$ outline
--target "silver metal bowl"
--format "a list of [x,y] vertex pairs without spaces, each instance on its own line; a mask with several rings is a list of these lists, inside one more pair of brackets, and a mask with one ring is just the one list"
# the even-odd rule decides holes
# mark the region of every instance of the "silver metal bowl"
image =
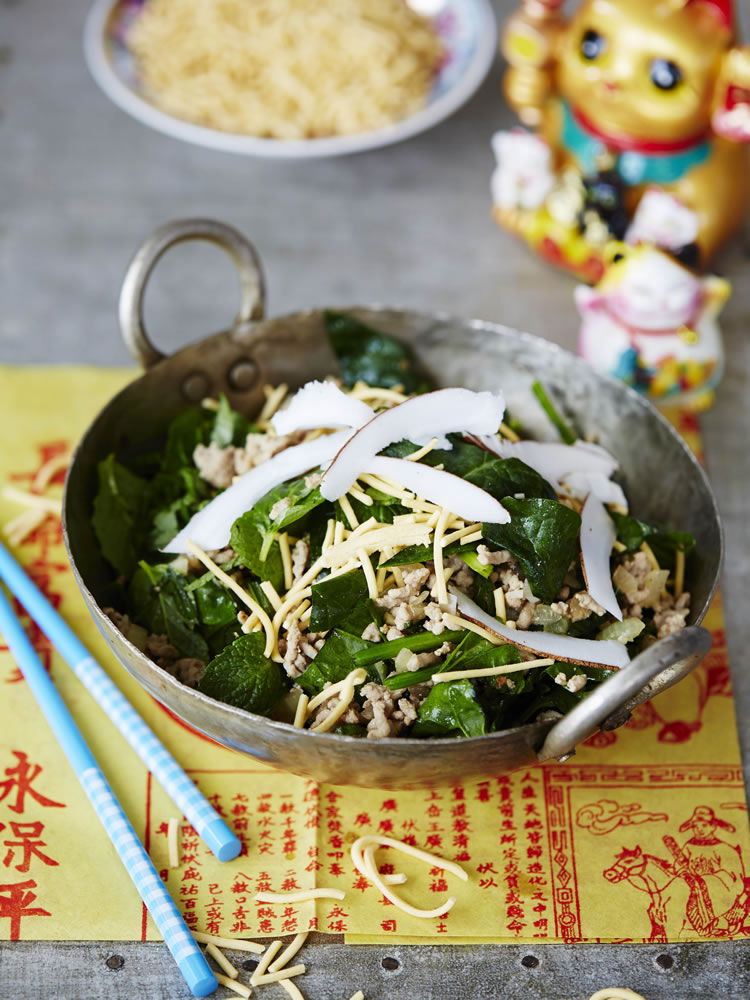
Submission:
[[[119,305],[124,339],[147,371],[118,394],[94,420],[75,452],[66,483],[63,516],[66,544],[76,578],[90,611],[117,659],[153,696],[191,726],[224,745],[291,772],[323,782],[390,788],[424,787],[504,772],[552,758],[562,759],[595,730],[623,724],[633,707],[668,687],[694,669],[711,646],[708,632],[699,626],[717,586],[723,542],[716,504],[704,472],[682,439],[648,402],[618,381],[601,376],[571,354],[542,339],[487,322],[380,307],[351,308],[346,311],[410,344],[423,368],[441,385],[504,391],[510,411],[532,421],[530,383],[540,377],[562,410],[583,434],[591,433],[620,460],[622,484],[637,516],[692,533],[697,538],[688,583],[693,602],[686,630],[655,643],[563,717],[471,739],[388,739],[373,741],[329,734],[315,734],[223,704],[185,686],[145,656],[119,632],[102,611],[114,575],[102,557],[90,522],[98,462],[108,454],[158,437],[173,416],[208,395],[224,392],[233,406],[251,416],[263,405],[262,384],[286,382],[293,387],[338,371],[324,332],[322,309],[263,320],[263,278],[256,252],[238,232],[222,224],[201,219],[171,223],[156,231],[136,254],[126,275]],[[151,270],[166,248],[191,238],[209,240],[229,252],[238,266],[242,287],[242,306],[234,327],[165,357],[152,345],[142,325],[142,297]]]

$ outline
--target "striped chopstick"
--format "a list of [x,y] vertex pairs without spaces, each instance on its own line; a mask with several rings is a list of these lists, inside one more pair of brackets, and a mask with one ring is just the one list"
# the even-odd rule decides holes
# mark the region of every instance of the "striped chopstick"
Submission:
[[241,843],[112,681],[4,546],[0,543],[0,577],[30,615],[38,624],[76,675],[182,812],[201,838],[220,861],[228,861],[237,857],[241,850]]
[[0,587],[0,630],[29,687],[59,742],[96,813],[142,899],[152,916],[192,993],[200,998],[211,993],[218,987],[218,982],[111,789],[79,730],[14,613],[2,587]]

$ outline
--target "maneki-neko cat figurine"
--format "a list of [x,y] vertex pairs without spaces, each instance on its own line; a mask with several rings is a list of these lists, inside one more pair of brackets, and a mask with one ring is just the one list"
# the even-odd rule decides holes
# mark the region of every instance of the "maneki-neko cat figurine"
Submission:
[[661,189],[692,214],[696,222],[695,238],[681,249],[681,259],[696,271],[705,268],[715,250],[741,222],[750,191],[750,172],[746,145],[750,139],[750,48],[737,45],[732,0],[581,0],[570,21],[563,21],[561,0],[526,0],[506,26],[501,46],[509,64],[504,83],[506,98],[532,132],[520,128],[495,135],[493,145],[498,162],[492,183],[495,219],[521,236],[539,253],[593,284],[603,275],[604,247],[613,239],[622,239],[646,190]]
[[710,406],[724,367],[724,355],[717,318],[731,290],[727,281],[712,275],[700,277],[651,242],[633,246],[612,243],[607,252],[612,256],[603,277],[595,288],[580,284],[574,292],[581,319],[578,353],[599,371],[622,379],[656,403],[697,410]]

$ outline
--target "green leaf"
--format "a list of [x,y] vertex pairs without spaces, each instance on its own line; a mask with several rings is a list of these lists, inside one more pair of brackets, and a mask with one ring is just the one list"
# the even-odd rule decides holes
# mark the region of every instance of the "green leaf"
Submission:
[[237,624],[237,603],[232,593],[212,576],[207,579],[203,578],[201,584],[196,587],[188,587],[194,598],[197,606],[199,619],[202,624],[209,627],[214,627],[232,623]]
[[486,719],[471,681],[465,679],[459,681],[445,682],[435,685],[419,708],[417,720],[413,726],[410,735],[419,737],[448,735],[457,730],[467,737],[481,736],[486,732]]
[[651,548],[660,566],[669,569],[674,567],[675,553],[679,551],[687,553],[695,546],[694,536],[685,532],[666,530],[639,520],[631,516],[610,512],[617,531],[617,538],[625,547],[628,552],[635,552],[646,541]]
[[451,653],[442,666],[441,672],[456,670],[463,670],[502,666],[521,662],[522,657],[516,647],[510,644],[496,645],[474,633],[466,631],[462,640]]
[[218,407],[215,413],[210,438],[211,442],[222,448],[232,445],[243,446],[248,435],[256,430],[253,424],[237,411],[233,410],[225,395],[222,392],[219,396]]
[[215,415],[210,411],[200,408],[191,408],[180,414],[169,423],[162,465],[162,473],[175,473],[186,467],[194,468],[193,453],[198,444],[209,444]]
[[483,536],[497,548],[504,548],[511,552],[521,564],[533,593],[545,603],[553,603],[562,585],[569,566],[578,556],[580,517],[575,511],[555,501],[539,498],[522,500],[506,497],[503,502],[512,517],[508,524],[483,524]]
[[251,633],[242,635],[209,662],[198,686],[201,692],[219,701],[262,715],[267,715],[274,707],[285,693],[286,687],[282,667],[264,655],[265,637],[263,633]]
[[474,600],[484,611],[493,616],[496,614],[495,607],[494,591],[495,587],[490,580],[482,575],[477,575],[474,579],[472,587],[472,595]]
[[327,681],[334,683],[344,679],[354,668],[354,657],[357,652],[372,645],[365,640],[341,630],[336,629],[331,632],[313,660],[296,681],[308,695],[313,695],[323,690]]
[[143,549],[144,539],[143,513],[147,502],[149,486],[146,482],[115,461],[114,455],[110,455],[98,464],[98,489],[93,506],[92,524],[104,557],[120,573],[126,576],[132,572]]
[[260,579],[270,581],[278,592],[283,586],[284,572],[280,549],[275,540],[270,546],[267,556],[263,559],[261,552],[265,538],[264,523],[267,519],[253,507],[237,519],[232,526],[230,534],[230,545],[237,554],[243,565]]
[[315,632],[327,631],[335,627],[360,635],[374,619],[373,609],[368,596],[368,587],[366,578],[361,568],[351,572],[328,578],[312,586],[310,629]]
[[176,572],[167,564],[150,565],[142,560],[132,577],[130,585],[130,599],[135,618],[153,633],[166,635],[170,643],[185,657],[192,657],[203,660],[208,659],[208,644],[196,629],[199,623],[198,610],[194,596],[188,590],[185,578]]
[[339,362],[342,377],[346,387],[352,387],[359,379],[373,386],[389,387],[400,384],[406,393],[422,392],[429,388],[427,381],[418,370],[416,360],[410,347],[393,337],[375,330],[351,316],[327,310],[323,316],[329,340]]
[[[502,501],[504,497],[522,493],[526,498],[541,497],[556,500],[556,493],[550,484],[533,469],[515,457],[502,459],[487,450],[465,440],[459,434],[449,434],[452,449],[434,449],[418,461],[431,466],[441,465],[448,472],[466,480],[490,493],[494,498]],[[396,457],[403,457],[415,451],[417,446],[407,440],[388,447],[384,453]]]

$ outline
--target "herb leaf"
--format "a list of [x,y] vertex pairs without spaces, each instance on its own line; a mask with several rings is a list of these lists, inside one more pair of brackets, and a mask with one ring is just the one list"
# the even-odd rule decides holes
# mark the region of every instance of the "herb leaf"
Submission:
[[473,685],[467,678],[459,681],[445,682],[435,685],[419,708],[417,720],[411,729],[411,735],[418,737],[448,735],[456,731],[468,737],[483,735],[486,731],[486,721],[484,713],[477,699]]
[[[342,630],[334,629],[328,636],[325,642],[305,671],[297,678],[297,682],[308,695],[319,693],[329,681],[333,683],[344,679],[352,670],[354,657],[357,652],[372,645],[365,640]],[[376,672],[375,676],[380,679]]]
[[375,611],[368,597],[368,587],[364,572],[360,569],[327,579],[312,585],[310,628],[315,632],[327,631],[335,627],[360,635],[375,618]]
[[332,311],[325,311],[324,320],[329,340],[338,359],[345,386],[352,387],[359,379],[376,386],[389,387],[399,384],[403,386],[405,393],[424,392],[430,387],[419,371],[411,348],[394,337],[373,329],[352,316]]
[[250,633],[241,635],[209,662],[198,686],[200,691],[215,699],[261,715],[267,715],[282,697],[286,689],[282,667],[264,656],[265,637],[263,633]]
[[147,497],[148,486],[146,482],[115,461],[114,455],[110,455],[98,464],[99,487],[93,506],[92,524],[104,557],[120,573],[127,576],[133,571],[144,545],[142,516]]
[[575,511],[555,501],[539,498],[521,500],[507,497],[502,501],[512,517],[508,524],[483,524],[483,536],[497,547],[509,550],[521,563],[533,594],[546,603],[552,603],[561,588],[569,566],[577,558],[580,517]]
[[130,598],[135,618],[153,633],[166,635],[168,640],[183,656],[207,660],[209,653],[207,643],[197,630],[199,622],[197,605],[194,596],[188,589],[185,578],[166,564],[150,565],[142,560],[132,577],[130,585]]

